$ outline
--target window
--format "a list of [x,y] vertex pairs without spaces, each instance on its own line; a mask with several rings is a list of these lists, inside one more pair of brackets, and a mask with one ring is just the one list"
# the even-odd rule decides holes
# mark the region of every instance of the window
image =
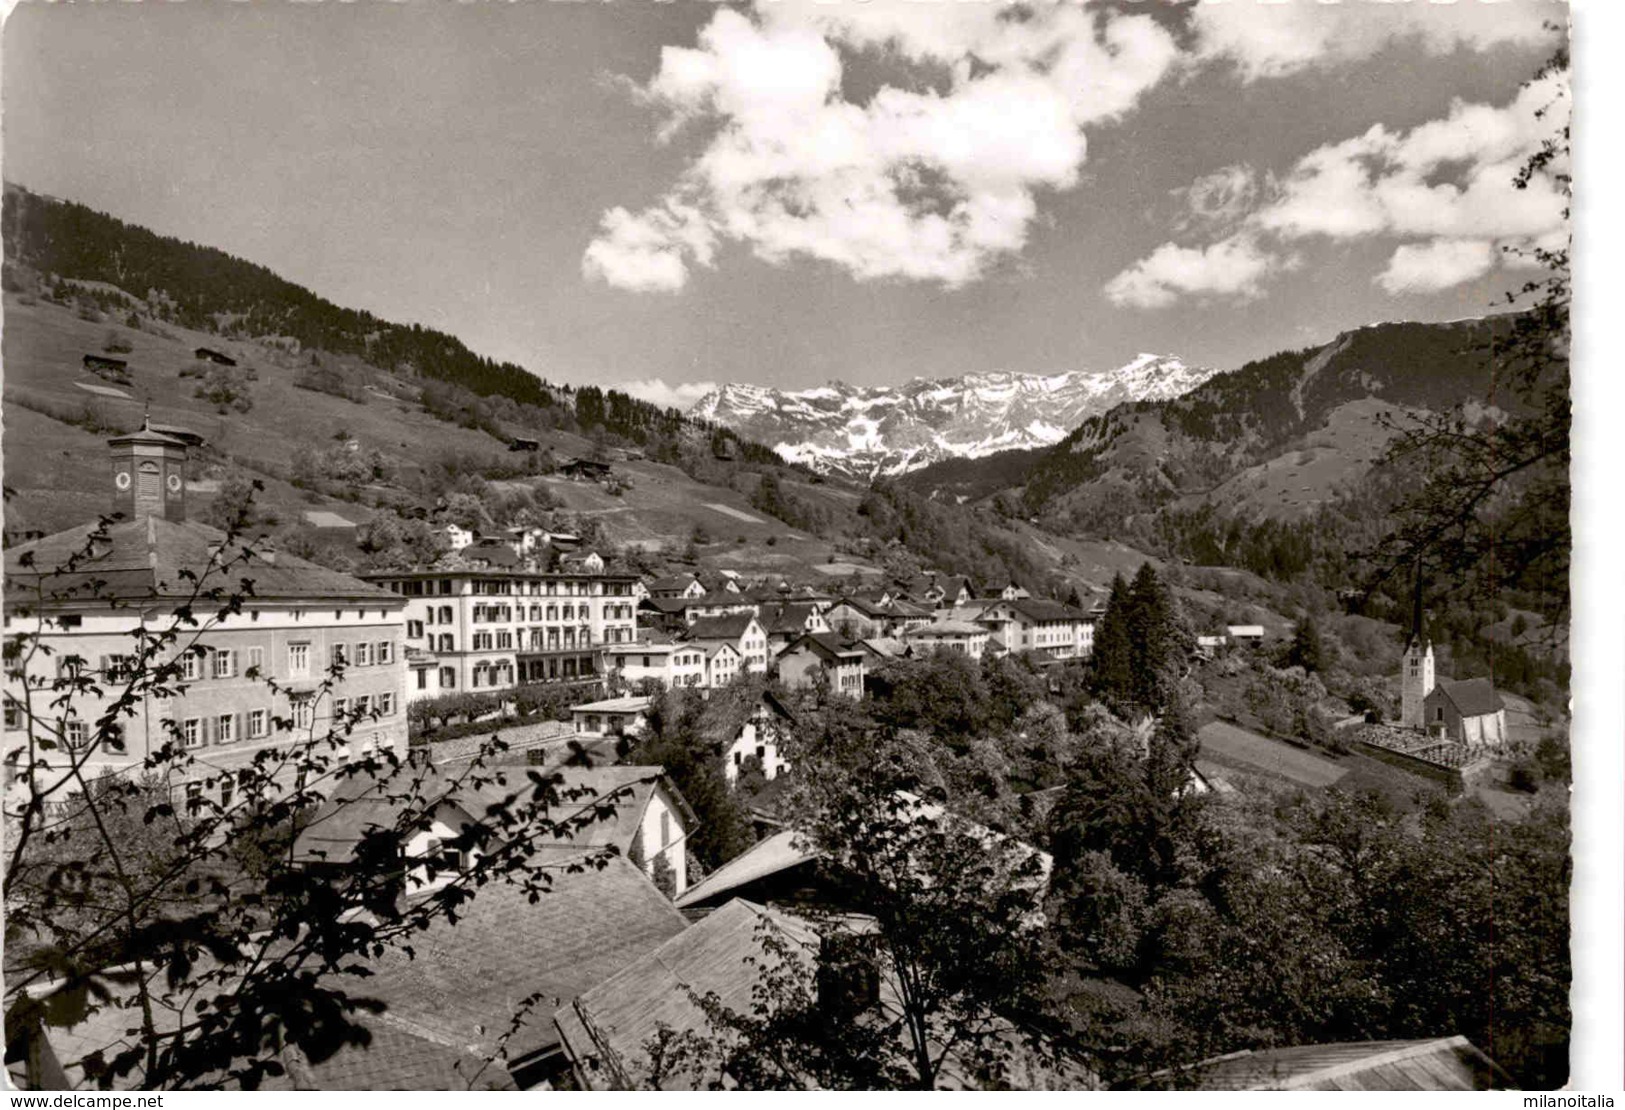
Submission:
[[371,711],[371,698],[365,694],[354,698],[354,710],[359,717],[366,717],[370,715]]
[[314,699],[307,696],[294,699],[289,708],[296,728],[310,728],[314,721]]
[[6,728],[13,729],[22,727],[23,712],[21,704],[7,694],[4,703],[4,723]]
[[70,718],[64,724],[64,742],[69,749],[75,751],[83,750],[88,743],[89,737],[88,729],[84,721],[74,718]]
[[181,679],[188,682],[200,680],[202,676],[201,658],[195,649],[188,649],[180,659]]
[[229,650],[220,650],[214,652],[211,657],[211,669],[212,677],[216,679],[225,679],[233,677],[235,673],[235,653]]
[[268,733],[268,711],[262,708],[249,711],[248,717],[249,738],[264,738]]
[[373,666],[373,642],[363,641],[356,644],[356,666]]
[[385,692],[378,695],[377,701],[379,714],[383,716],[392,716],[395,712],[395,705],[394,694],[391,692]]
[[427,690],[427,680],[428,668],[417,668],[415,672],[416,684],[416,690]]
[[185,748],[195,748],[201,746],[203,742],[203,721],[199,718],[188,718],[183,721],[181,728],[182,743]]
[[297,643],[288,645],[288,672],[290,678],[304,678],[309,676],[310,660],[310,645],[306,643]]
[[117,684],[127,682],[133,677],[135,660],[132,656],[121,654],[112,654],[103,657],[101,670],[104,681],[110,684]]
[[348,698],[340,697],[336,697],[333,701],[333,718],[336,720],[342,720],[348,717],[350,710],[350,702]]
[[261,677],[264,666],[264,648],[256,646],[246,648],[246,667],[245,674],[249,677]]
[[671,829],[671,816],[669,811],[663,811],[660,815],[660,838],[662,850],[672,842]]
[[[448,624],[454,621],[452,606],[441,606],[440,611],[439,622],[443,624]],[[441,592],[450,592],[448,588]],[[449,586],[449,583],[444,584]]]
[[439,684],[441,689],[446,690],[454,689],[456,686],[456,673],[454,668],[448,667],[441,667],[439,671]]
[[343,666],[347,664],[348,660],[348,652],[347,645],[342,643],[333,643],[330,649],[330,663],[334,666]]
[[197,816],[203,809],[203,784],[199,782],[190,782],[185,785],[185,810],[189,816]]
[[388,665],[393,663],[393,641],[386,640],[378,642],[376,646],[376,660],[379,665]]
[[234,795],[235,781],[231,775],[227,774],[221,777],[221,805],[223,809],[229,809],[232,803]]
[[440,641],[438,650],[445,652],[450,652],[454,650],[454,642],[453,635],[449,633],[445,633],[440,636]]
[[220,744],[227,744],[236,741],[236,719],[234,714],[220,714],[216,720],[216,728],[215,743]]

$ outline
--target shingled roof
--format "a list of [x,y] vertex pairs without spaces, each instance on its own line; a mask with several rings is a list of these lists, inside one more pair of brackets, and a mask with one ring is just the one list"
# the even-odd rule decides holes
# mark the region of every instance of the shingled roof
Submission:
[[748,1012],[762,972],[757,965],[764,958],[761,930],[771,926],[793,945],[816,952],[817,936],[805,922],[737,898],[559,1008],[553,1017],[560,1038],[587,1087],[625,1089],[646,1078],[646,1043],[662,1026],[678,1032],[706,1029],[706,1017],[694,999],[714,993],[722,1005],[736,1012]]
[[513,1062],[554,1047],[558,1034],[548,1007],[576,997],[625,968],[685,929],[686,919],[638,868],[626,858],[613,858],[601,869],[553,872],[553,887],[533,903],[521,888],[500,882],[488,884],[460,908],[455,926],[441,918],[412,940],[415,959],[393,951],[377,963],[363,993],[383,1001],[390,1015],[452,1043],[490,1052],[532,994],[542,998],[506,1043],[506,1057]]
[[1474,678],[1460,681],[1440,681],[1435,688],[1435,693],[1451,702],[1462,717],[1467,718],[1495,714],[1505,707],[1491,680],[1484,678]]
[[1380,1091],[1449,1090],[1487,1090],[1511,1086],[1508,1077],[1482,1052],[1461,1036],[1411,1041],[1380,1041],[1309,1045],[1239,1053],[1209,1061],[1191,1069],[1200,1088],[1210,1090],[1355,1090]]
[[686,632],[690,640],[728,640],[737,641],[756,618],[752,613],[739,613],[725,616],[695,619]]
[[[10,549],[5,556],[5,598],[7,606],[35,603],[43,590],[45,608],[105,606],[109,601],[165,600],[180,601],[193,596],[197,577],[214,567],[202,586],[245,595],[249,606],[255,599],[291,602],[363,604],[390,607],[405,606],[404,598],[353,576],[253,544],[256,553],[242,558],[240,546],[220,556],[227,535],[219,530],[194,521],[174,521],[147,515],[140,519],[112,524],[104,532],[93,522]],[[219,571],[220,562],[231,560],[230,570]],[[77,557],[72,569],[58,573]]]

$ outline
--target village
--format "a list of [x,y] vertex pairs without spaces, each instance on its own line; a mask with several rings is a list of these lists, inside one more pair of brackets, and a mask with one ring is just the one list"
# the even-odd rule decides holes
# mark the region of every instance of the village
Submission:
[[[814,787],[820,736],[853,721],[921,728],[969,689],[1019,689],[1007,721],[1029,751],[980,797],[950,785],[934,799],[899,793],[907,818],[1040,862],[1034,889],[1048,893],[1051,855],[1027,840],[1067,793],[1067,768],[1089,758],[1066,733],[1088,716],[1152,763],[1167,717],[1144,698],[1116,724],[1078,685],[1123,636],[1131,598],[1163,599],[1149,565],[1134,579],[1052,601],[1014,585],[932,573],[840,591],[736,572],[616,573],[575,535],[524,527],[490,539],[450,525],[446,554],[434,565],[352,576],[254,545],[188,518],[185,430],[149,426],[109,440],[108,519],[7,549],[7,642],[27,645],[7,671],[5,737],[12,803],[34,791],[67,814],[78,784],[153,776],[181,820],[218,821],[295,777],[289,862],[303,875],[341,891],[379,851],[404,903],[424,905],[523,846],[526,866],[561,867],[540,899],[503,882],[482,887],[451,921],[433,920],[413,959],[385,957],[367,988],[384,1008],[366,1021],[368,1041],[322,1056],[290,1048],[278,1065],[285,1082],[306,1087],[618,1088],[696,1082],[662,1069],[650,1046],[707,1030],[706,995],[745,1007],[759,985],[763,930],[816,941],[820,922],[865,911],[848,874],[786,799]],[[1370,705],[1342,717],[1318,746],[1209,713],[1169,798],[1240,804],[1260,783],[1320,791],[1349,776],[1448,799],[1468,791],[1513,753],[1505,703],[1488,678],[1438,679],[1418,586],[1416,616],[1392,684],[1397,716]],[[1226,1085],[1276,1085],[1398,1070],[1419,1086],[1479,1086],[1505,1079],[1490,1058],[1457,1034],[1399,1042],[1297,1045],[1222,1065]],[[40,1021],[14,1043],[20,1086],[95,1085],[126,1011],[111,1004],[64,1028]],[[1166,635],[1164,658],[1135,664],[1188,688],[1200,673],[1237,673],[1280,650],[1255,623],[1204,630],[1135,631],[1137,650]],[[537,771],[550,776],[548,835],[474,834]],[[1103,1079],[1077,1057],[1049,1077],[1062,1086],[1102,1086]],[[955,724],[937,735],[957,749],[989,742]],[[1137,1081],[1154,1084],[1203,1065],[1200,1055]],[[378,914],[364,897],[334,913]]]
[[7,1086],[19,1104],[158,1106],[167,1092],[588,1092],[1087,1091],[1094,1093],[1605,1090],[1618,1083],[1618,868],[1607,537],[1594,440],[1606,406],[1571,366],[1573,49],[1597,41],[1556,2],[909,3],[748,0],[721,4],[17,4],[4,19],[3,376],[0,1004]]

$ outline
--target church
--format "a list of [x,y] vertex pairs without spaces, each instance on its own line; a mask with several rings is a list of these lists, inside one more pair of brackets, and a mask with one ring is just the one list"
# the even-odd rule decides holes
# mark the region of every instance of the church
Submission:
[[1436,681],[1432,644],[1423,631],[1419,591],[1412,630],[1404,651],[1401,679],[1401,725],[1423,731],[1442,740],[1473,748],[1498,747],[1507,740],[1504,705],[1490,678]]

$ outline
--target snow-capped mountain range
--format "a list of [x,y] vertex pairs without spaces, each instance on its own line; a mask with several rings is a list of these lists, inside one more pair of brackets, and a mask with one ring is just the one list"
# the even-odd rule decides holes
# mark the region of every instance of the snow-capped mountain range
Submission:
[[795,392],[748,384],[726,384],[703,396],[690,411],[691,416],[714,421],[758,442],[774,446],[783,457],[823,472],[837,472],[867,478],[899,475],[951,457],[977,458],[1001,451],[1052,446],[1088,418],[1128,401],[1172,399],[1198,386],[1217,373],[1213,369],[1189,366],[1176,357],[1142,354],[1120,368],[1104,371],[1075,371],[1044,375],[997,371],[938,379],[916,378],[900,386],[860,387],[841,382]]

